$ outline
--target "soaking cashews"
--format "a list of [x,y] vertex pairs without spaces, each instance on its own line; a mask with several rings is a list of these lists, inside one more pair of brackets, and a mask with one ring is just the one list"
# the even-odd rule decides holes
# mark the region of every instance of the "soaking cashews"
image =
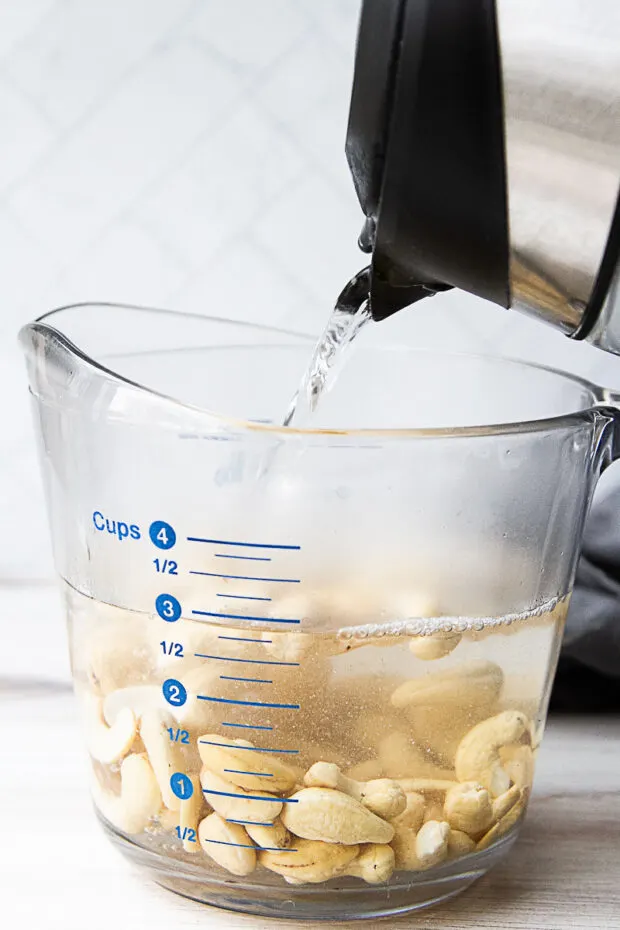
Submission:
[[462,740],[456,753],[455,764],[457,776],[460,781],[477,781],[489,790],[492,796],[496,797],[507,791],[510,786],[510,777],[502,765],[499,751],[501,747],[516,743],[528,732],[528,720],[520,711],[506,711],[475,726]]
[[433,661],[445,657],[454,651],[461,641],[462,637],[462,633],[449,633],[445,632],[426,636],[420,636],[411,640],[409,647],[411,652],[419,659],[426,661]]
[[402,813],[406,806],[406,795],[397,781],[388,779],[377,779],[366,782],[358,782],[343,775],[338,766],[331,763],[317,762],[309,769],[304,778],[304,784],[308,787],[326,787],[340,790],[359,801],[367,808],[381,818],[390,820]]
[[103,712],[103,703],[101,699],[88,695],[85,701],[84,708],[84,719],[87,745],[89,752],[93,759],[106,764],[117,762],[129,752],[137,734],[137,722],[134,713],[128,708],[124,708],[117,716],[112,726],[108,726],[104,719]]
[[156,710],[165,710],[166,706],[162,694],[161,687],[152,685],[138,685],[130,687],[118,689],[108,694],[103,701],[103,715],[107,724],[112,727],[123,710],[130,709],[137,718],[141,717],[145,712]]
[[426,802],[422,794],[411,792],[405,795],[406,799],[406,809],[392,820],[392,824],[397,832],[406,829],[412,830],[415,834],[420,829],[424,821]]
[[359,802],[340,791],[324,788],[305,788],[292,795],[282,814],[282,820],[287,829],[297,836],[307,839],[349,845],[364,843],[389,843],[394,835],[394,829],[392,825],[376,816]]
[[178,820],[184,851],[192,853],[197,853],[199,846],[197,841],[199,822],[205,805],[200,782],[196,775],[190,776],[192,787],[192,793],[190,797],[181,801]]
[[444,807],[445,819],[453,829],[469,834],[475,834],[485,831],[495,819],[493,806],[488,791],[482,786],[474,782],[464,782],[449,790],[446,795]]
[[[134,646],[118,677],[108,666],[105,692],[99,681],[94,719],[103,730],[103,741],[133,713],[135,724],[113,750],[97,750],[95,798],[104,816],[137,844],[170,859],[170,872],[204,872],[204,884],[248,875],[247,888],[269,884],[272,888],[335,881],[334,890],[362,881],[374,885],[389,882],[394,869],[409,871],[413,883],[427,870],[493,845],[523,817],[532,779],[533,759],[529,720],[540,712],[530,692],[536,677],[534,662],[523,680],[500,655],[508,636],[496,637],[498,663],[470,659],[473,654],[484,654],[485,639],[464,633],[423,636],[395,635],[347,638],[348,634],[271,632],[220,627],[195,632],[191,620],[153,629],[148,646],[148,664],[133,668]],[[177,678],[187,692],[187,702],[177,707],[168,704],[161,685],[167,676]],[[182,641],[187,661],[157,650],[160,638]],[[177,799],[169,783],[173,772],[186,776],[193,787],[190,797],[184,788]],[[497,738],[497,719],[513,721],[508,744]],[[299,613],[274,602],[274,617],[296,617]],[[300,704],[299,713],[283,709],[287,703]],[[417,658],[439,663],[425,667]],[[316,615],[302,607],[300,617]]]
[[467,704],[472,707],[497,699],[503,683],[503,673],[500,667],[494,663],[481,660],[463,664],[455,668],[437,672],[405,682],[395,690],[392,696],[392,706],[399,708],[430,705],[453,705],[457,707]]
[[266,792],[255,790],[245,789],[230,782],[207,769],[203,767],[200,777],[203,793],[206,800],[216,812],[226,819],[230,819],[244,821],[249,820],[257,822],[273,822],[281,813],[284,802],[277,797]]
[[134,754],[124,759],[121,765],[121,796],[112,795],[102,790],[96,780],[93,785],[93,795],[96,805],[107,820],[124,832],[130,834],[138,834],[146,828],[162,807],[162,799],[158,784],[146,754]]
[[321,883],[329,880],[342,873],[355,859],[359,852],[359,845],[341,845],[306,839],[295,839],[293,849],[282,852],[260,852],[258,858],[260,865],[283,876],[287,882],[294,884],[300,883]]
[[207,817],[200,823],[198,833],[200,844],[204,852],[227,871],[238,876],[245,876],[254,871],[257,861],[256,850],[244,828],[240,825],[230,823],[225,820],[216,812]]
[[423,825],[417,833],[407,828],[401,828],[397,830],[392,846],[395,853],[396,868],[400,870],[413,871],[425,870],[442,863],[448,857],[448,844],[451,831],[449,826],[446,822],[430,821]]
[[258,823],[254,824],[246,823],[245,828],[247,832],[258,848],[267,850],[278,849],[285,849],[293,844],[291,836],[280,819],[276,818],[270,825]]
[[394,871],[395,865],[395,854],[390,845],[372,844],[361,848],[360,855],[346,867],[342,874],[347,876],[358,877],[370,884],[381,884],[389,881]]
[[172,790],[170,780],[172,775],[182,769],[183,760],[177,743],[170,740],[167,728],[175,726],[174,718],[164,712],[154,711],[148,711],[142,717],[140,723],[140,734],[150,762],[158,782],[164,803],[170,810],[179,811],[182,800],[176,796]]
[[[286,765],[271,756],[267,758],[259,752],[252,752],[253,744],[242,739],[228,740],[216,734],[208,734],[199,738],[198,747],[201,759],[206,768],[243,788],[267,790],[273,793],[285,793],[293,788],[297,781],[297,774]],[[249,771],[256,774],[243,774]]]

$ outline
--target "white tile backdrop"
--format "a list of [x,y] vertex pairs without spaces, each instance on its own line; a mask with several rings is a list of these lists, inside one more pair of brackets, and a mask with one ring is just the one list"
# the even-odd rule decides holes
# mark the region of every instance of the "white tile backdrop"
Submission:
[[[18,326],[55,305],[91,299],[148,303],[267,321],[305,330],[318,331],[339,288],[364,262],[355,245],[361,219],[343,153],[359,0],[0,0],[0,389],[2,421],[0,443],[0,586],[49,580],[51,567],[22,363],[15,342]],[[383,336],[531,357],[568,367],[620,386],[620,362],[568,341],[530,321],[488,307],[463,295],[453,294],[383,325]]]

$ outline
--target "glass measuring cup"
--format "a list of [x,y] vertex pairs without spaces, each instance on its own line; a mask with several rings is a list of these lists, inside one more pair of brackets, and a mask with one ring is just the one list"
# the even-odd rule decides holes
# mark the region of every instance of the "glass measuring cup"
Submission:
[[103,827],[120,849],[164,886],[198,900],[254,914],[334,920],[399,913],[442,900],[464,889],[508,852],[525,814],[584,521],[598,475],[617,455],[617,415],[607,391],[562,373],[502,360],[381,349],[356,352],[338,388],[326,397],[315,431],[277,427],[312,347],[305,337],[258,327],[138,308],[96,305],[56,310],[23,330],[56,562],[66,596],[73,673],[92,765],[93,798]]

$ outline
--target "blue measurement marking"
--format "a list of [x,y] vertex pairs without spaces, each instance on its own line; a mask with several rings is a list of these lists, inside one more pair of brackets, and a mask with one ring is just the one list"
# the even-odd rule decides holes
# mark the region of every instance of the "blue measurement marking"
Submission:
[[264,847],[246,844],[238,844],[229,842],[210,839],[205,840],[205,839],[201,837],[201,842],[208,842],[214,844],[237,848],[244,848],[253,849],[257,851],[287,852],[297,852],[297,849],[288,849]]
[[272,748],[252,747],[241,746],[237,744],[225,744],[201,739],[197,741],[201,744],[212,745],[218,747],[235,749],[236,750],[270,753],[299,754],[299,750],[284,749]]
[[229,727],[246,729],[267,731],[271,731],[275,728],[271,726],[256,725],[252,725],[229,722],[222,722],[220,725],[223,727]]
[[244,825],[261,826],[273,828],[275,823],[269,822],[259,822],[253,821],[237,820],[228,818],[227,822],[231,823],[235,823],[240,825]]
[[211,544],[221,546],[232,546],[252,548],[260,548],[274,550],[286,550],[299,551],[302,546],[290,545],[260,544],[247,542],[218,540],[194,537],[187,537],[187,541]]
[[[269,660],[255,660],[232,657],[218,656],[203,654],[194,654],[194,657],[199,657],[199,658],[250,664],[254,664],[272,666],[299,667],[301,663]],[[245,641],[253,642],[256,640],[240,640]],[[224,639],[227,637],[218,637]]]
[[272,643],[273,641],[269,640],[250,638],[234,637],[218,635],[218,639],[232,641],[241,642],[264,643]]
[[299,803],[298,799],[276,797],[272,796],[254,796],[247,794],[222,792],[210,789],[203,789],[204,794],[231,798],[269,802],[292,803]]
[[271,684],[274,682],[271,680],[267,680],[250,678],[226,676],[222,675],[223,676],[219,676],[221,680],[236,681],[240,682],[259,683]]
[[273,598],[267,597],[260,597],[246,596],[230,594],[219,593],[215,596],[223,598],[238,599],[253,601],[271,602]]
[[222,554],[215,554],[215,557],[220,558],[237,560],[241,560],[263,562],[270,562],[273,560],[269,557],[264,557],[242,556]]
[[241,706],[260,707],[283,709],[300,710],[300,705],[296,704],[288,704],[264,702],[258,702],[235,700],[210,696],[197,695],[197,699],[204,701]]
[[242,615],[236,615],[196,610],[192,610],[193,615],[225,619],[239,620],[253,622],[264,622],[286,624],[300,624],[301,620],[297,619],[261,617]]
[[224,769],[225,773],[238,774],[260,777],[274,777],[272,773],[261,773],[246,771],[238,770],[234,770]]
[[272,578],[248,576],[237,576],[233,575],[200,571],[190,570],[188,574],[201,576],[235,580],[244,580],[271,583],[292,583],[290,584],[300,583],[300,579],[290,579]]

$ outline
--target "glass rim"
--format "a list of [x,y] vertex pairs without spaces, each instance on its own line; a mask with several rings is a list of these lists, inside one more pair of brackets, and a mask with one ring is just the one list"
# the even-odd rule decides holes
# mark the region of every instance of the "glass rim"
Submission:
[[[618,416],[618,411],[613,401],[606,396],[612,393],[585,378],[554,367],[504,355],[449,351],[399,346],[380,346],[379,350],[399,351],[422,355],[493,362],[543,372],[580,386],[588,391],[597,401],[591,405],[568,413],[532,419],[466,426],[382,428],[378,427],[342,428],[299,427],[253,421],[217,412],[205,407],[189,403],[120,374],[102,363],[75,344],[65,333],[51,324],[49,319],[69,310],[116,308],[192,319],[242,329],[268,333],[299,339],[301,344],[313,344],[317,336],[302,332],[254,322],[135,304],[123,304],[111,301],[68,303],[47,312],[19,329],[19,339],[23,342],[32,331],[54,336],[69,354],[86,366],[116,382],[138,390],[182,411],[212,419],[225,426],[250,433],[279,436],[283,439],[304,436],[315,439],[332,437],[349,438],[375,438],[383,440],[462,438],[486,437],[503,435],[541,433],[591,422],[594,415]],[[225,344],[199,347],[220,351],[243,348],[262,348],[258,346]],[[127,352],[125,356],[130,357],[141,353]],[[160,349],[151,352],[167,351]]]

